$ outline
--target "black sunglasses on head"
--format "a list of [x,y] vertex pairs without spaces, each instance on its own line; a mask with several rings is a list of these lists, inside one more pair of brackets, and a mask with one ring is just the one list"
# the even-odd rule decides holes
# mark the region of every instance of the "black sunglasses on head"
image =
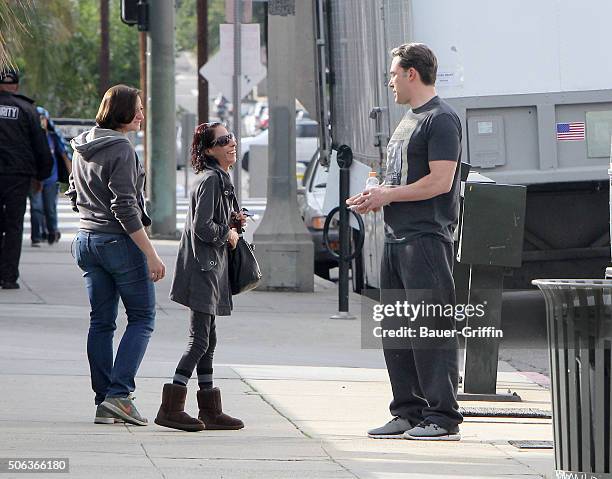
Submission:
[[212,147],[216,146],[220,146],[222,147],[227,146],[230,142],[234,140],[235,138],[233,133],[228,133],[227,135],[223,135],[218,137],[214,139],[211,145]]

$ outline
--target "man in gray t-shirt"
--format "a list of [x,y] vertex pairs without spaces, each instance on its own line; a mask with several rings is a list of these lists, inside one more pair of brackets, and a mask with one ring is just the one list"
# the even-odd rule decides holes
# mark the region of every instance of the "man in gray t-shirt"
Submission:
[[[384,186],[370,189],[347,200],[359,214],[384,209],[385,245],[381,267],[381,304],[394,304],[398,301],[414,305],[455,306],[455,292],[452,274],[453,256],[453,233],[457,224],[459,193],[459,167],[461,152],[461,123],[455,111],[437,96],[435,88],[437,61],[432,51],[424,44],[405,44],[393,50],[389,87],[393,89],[396,103],[411,106],[397,127],[388,145]],[[459,425],[462,421],[456,398],[458,382],[457,341],[454,318],[435,313],[408,321],[401,317],[386,317],[382,323],[383,330],[393,333],[411,325],[418,333],[416,337],[393,339],[383,336],[383,348],[393,393],[390,411],[395,418],[383,426],[369,431],[369,436],[379,438],[404,438],[416,440],[460,440]],[[421,336],[422,327],[435,334]]]

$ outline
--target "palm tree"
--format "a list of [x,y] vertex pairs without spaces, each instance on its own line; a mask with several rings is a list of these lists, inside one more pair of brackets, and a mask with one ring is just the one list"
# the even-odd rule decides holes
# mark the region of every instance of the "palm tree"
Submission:
[[40,1],[26,0],[30,6],[29,11],[21,11],[28,14],[19,19],[26,29],[21,31],[18,39],[21,46],[14,54],[19,61],[19,66],[24,68],[28,87],[31,91],[40,92],[48,90],[50,86],[49,82],[61,67],[63,59],[58,47],[69,41],[73,33],[75,22],[73,16],[75,0],[48,0]]
[[9,67],[15,68],[14,59],[11,53],[12,48],[19,49],[21,44],[20,40],[26,31],[26,26],[22,19],[27,17],[26,12],[32,8],[32,0],[0,0],[0,70]]

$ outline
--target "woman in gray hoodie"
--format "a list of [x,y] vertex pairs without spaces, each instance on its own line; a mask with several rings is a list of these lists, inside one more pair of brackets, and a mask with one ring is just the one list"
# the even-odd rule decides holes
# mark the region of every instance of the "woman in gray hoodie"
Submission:
[[[73,209],[80,214],[80,229],[73,242],[73,254],[86,282],[91,308],[87,350],[96,407],[95,423],[111,423],[121,420],[137,425],[145,425],[149,422],[140,415],[133,403],[134,379],[145,352],[154,327],[155,313],[155,291],[153,283],[165,277],[165,266],[157,254],[144,229],[152,223],[145,210],[144,193],[145,172],[126,134],[131,131],[138,131],[144,118],[142,104],[138,90],[124,85],[116,85],[105,93],[96,117],[97,126],[73,139],[71,143],[74,150],[73,165],[69,189],[66,194],[71,200]],[[128,325],[113,359],[113,340],[120,297],[126,309]]]

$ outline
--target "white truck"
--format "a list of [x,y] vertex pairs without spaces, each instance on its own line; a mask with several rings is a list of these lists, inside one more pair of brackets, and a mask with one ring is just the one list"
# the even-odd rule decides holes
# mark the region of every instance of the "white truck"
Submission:
[[[500,183],[519,184],[528,186],[523,268],[509,271],[504,283],[507,288],[528,288],[534,277],[602,277],[610,259],[608,213],[608,169],[612,128],[612,63],[607,50],[612,3],[607,0],[592,0],[586,3],[563,0],[496,2],[487,0],[312,0],[319,123],[331,125],[330,134],[320,139],[324,150],[332,143],[350,145],[357,160],[381,172],[385,159],[387,141],[406,109],[395,104],[387,84],[391,48],[405,42],[426,42],[439,57],[437,92],[456,108],[463,125],[463,160],[471,164],[472,169]],[[381,215],[367,215],[365,219],[367,233],[362,257],[354,265],[358,282],[377,288],[383,237]]]

